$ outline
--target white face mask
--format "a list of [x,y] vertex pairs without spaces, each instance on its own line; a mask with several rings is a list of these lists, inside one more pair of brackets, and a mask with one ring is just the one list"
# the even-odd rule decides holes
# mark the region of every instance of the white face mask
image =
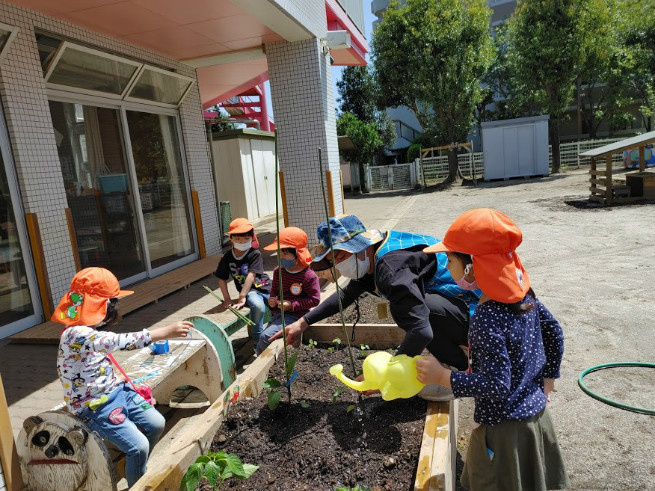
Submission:
[[234,242],[233,244],[233,248],[237,250],[242,252],[247,251],[251,248],[252,244],[252,240],[250,240],[244,243],[240,243]]
[[352,254],[349,258],[337,264],[336,263],[336,268],[342,276],[352,279],[360,279],[368,272],[370,265],[370,261],[368,255],[362,260],[357,258],[356,254]]

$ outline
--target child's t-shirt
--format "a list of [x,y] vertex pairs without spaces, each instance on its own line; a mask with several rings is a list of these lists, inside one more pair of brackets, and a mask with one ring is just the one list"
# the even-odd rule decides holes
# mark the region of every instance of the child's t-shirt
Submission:
[[238,292],[241,292],[244,283],[247,277],[250,272],[256,272],[255,279],[252,287],[258,291],[264,293],[269,293],[271,289],[271,280],[264,271],[261,253],[258,249],[251,248],[242,256],[236,258],[232,250],[227,251],[220,261],[215,274],[218,278],[227,281],[231,275]]
[[[307,313],[312,308],[316,306],[320,303],[320,289],[318,277],[314,271],[307,266],[305,269],[292,273],[282,267],[282,275],[283,301],[291,301],[291,309],[287,311],[295,316],[301,317]],[[273,271],[273,282],[271,292],[271,297],[280,298],[279,291],[279,279],[278,266]],[[279,312],[278,308],[271,309],[273,313]]]
[[108,331],[98,331],[86,326],[70,326],[62,333],[59,346],[57,361],[57,368],[59,377],[64,389],[64,400],[69,410],[74,414],[78,414],[94,400],[99,398],[104,394],[108,394],[123,381],[114,374],[114,367],[106,354],[117,349],[122,350],[130,350],[143,348],[151,344],[152,340],[149,331],[145,329],[139,332],[119,334]]

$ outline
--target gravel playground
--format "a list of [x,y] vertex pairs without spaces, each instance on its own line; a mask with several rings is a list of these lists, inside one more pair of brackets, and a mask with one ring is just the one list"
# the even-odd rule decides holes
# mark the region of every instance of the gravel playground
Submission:
[[[573,490],[655,490],[655,417],[619,409],[592,399],[580,390],[577,381],[582,370],[602,363],[631,361],[655,363],[655,293],[655,202],[602,208],[588,203],[588,174],[586,170],[576,170],[550,177],[481,183],[476,187],[455,186],[443,191],[383,193],[346,197],[346,212],[358,215],[368,228],[392,228],[442,237],[451,221],[462,212],[475,207],[493,207],[509,215],[523,231],[523,242],[518,251],[537,295],[561,322],[565,333],[565,350],[561,376],[549,407],[565,457]],[[655,409],[655,370],[648,368],[619,368],[596,372],[584,378],[588,387],[606,397],[637,407]]]

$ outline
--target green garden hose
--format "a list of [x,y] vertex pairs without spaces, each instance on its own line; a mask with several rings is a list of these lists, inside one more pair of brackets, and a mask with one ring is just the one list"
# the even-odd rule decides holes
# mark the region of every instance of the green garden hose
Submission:
[[611,399],[601,396],[587,388],[583,381],[584,376],[596,371],[608,368],[621,367],[638,367],[655,368],[655,364],[651,363],[631,362],[615,362],[596,365],[582,372],[578,380],[578,384],[583,391],[591,397],[611,406],[637,413],[651,415],[655,415],[655,409],[642,408],[620,403]]

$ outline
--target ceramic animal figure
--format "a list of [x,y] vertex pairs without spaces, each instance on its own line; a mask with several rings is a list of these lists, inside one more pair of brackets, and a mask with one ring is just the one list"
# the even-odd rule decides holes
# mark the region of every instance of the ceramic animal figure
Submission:
[[328,371],[347,386],[359,391],[374,390],[380,390],[383,400],[389,400],[400,398],[408,398],[417,394],[425,385],[417,380],[416,360],[419,356],[411,357],[404,355],[393,356],[384,350],[370,354],[364,361],[362,365],[364,381],[358,382],[350,379],[343,374],[343,366],[340,364],[332,366]]

